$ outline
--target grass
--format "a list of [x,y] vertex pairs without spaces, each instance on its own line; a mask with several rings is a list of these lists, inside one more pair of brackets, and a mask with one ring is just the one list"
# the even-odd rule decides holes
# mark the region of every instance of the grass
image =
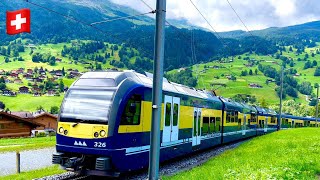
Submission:
[[61,94],[61,96],[47,96],[35,97],[31,94],[18,94],[16,97],[0,96],[0,101],[4,102],[7,108],[8,108],[12,111],[34,111],[41,105],[46,111],[50,111],[51,106],[56,106],[60,107],[64,94]]
[[54,137],[40,137],[38,138],[22,138],[4,139],[0,139],[0,153],[12,151],[21,151],[25,150],[38,149],[55,146],[56,142],[56,138]]
[[191,170],[179,173],[177,175],[170,177],[166,176],[162,178],[165,180],[202,179],[285,179],[319,179],[317,177],[320,173],[320,135],[319,137],[320,129],[314,128],[301,128],[299,129],[295,129],[285,130],[258,137],[241,145],[233,150],[229,150],[218,156],[209,160],[209,161],[202,165]]
[[65,172],[64,170],[60,169],[58,165],[54,165],[49,167],[37,170],[30,171],[19,173],[21,174],[17,174],[5,176],[0,177],[1,180],[29,180],[37,178],[42,178],[40,177],[48,176],[56,174],[59,174]]

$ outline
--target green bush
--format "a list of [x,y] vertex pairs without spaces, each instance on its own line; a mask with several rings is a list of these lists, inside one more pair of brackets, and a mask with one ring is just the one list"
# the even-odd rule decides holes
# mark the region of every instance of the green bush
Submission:
[[40,132],[35,136],[38,137],[46,137],[48,135],[44,132]]

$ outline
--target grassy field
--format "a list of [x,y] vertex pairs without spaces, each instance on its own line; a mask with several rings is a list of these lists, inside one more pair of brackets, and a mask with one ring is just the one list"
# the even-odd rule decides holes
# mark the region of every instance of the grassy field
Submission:
[[300,129],[296,129],[284,130],[267,135],[258,137],[243,144],[237,148],[232,150],[229,150],[218,156],[210,160],[204,164],[189,171],[183,172],[171,177],[161,177],[165,180],[202,179],[275,179],[318,179],[320,172],[320,129],[312,128],[302,128]]
[[50,111],[51,106],[56,106],[60,107],[63,98],[63,94],[60,95],[62,96],[47,96],[35,97],[30,94],[18,94],[16,97],[0,96],[0,101],[4,102],[7,108],[8,108],[12,111],[34,111],[41,105],[46,111]]
[[23,172],[19,174],[17,174],[5,176],[0,177],[1,180],[29,180],[37,178],[42,178],[40,177],[48,176],[56,174],[59,174],[65,172],[64,170],[60,169],[58,165],[54,165],[56,166],[52,166],[45,168],[37,170],[25,172]]
[[34,149],[38,149],[42,148],[51,147],[55,146],[56,142],[56,140],[55,136],[51,137],[47,137],[31,138],[22,138],[4,139],[0,139],[0,153],[4,152],[13,151],[20,151]]

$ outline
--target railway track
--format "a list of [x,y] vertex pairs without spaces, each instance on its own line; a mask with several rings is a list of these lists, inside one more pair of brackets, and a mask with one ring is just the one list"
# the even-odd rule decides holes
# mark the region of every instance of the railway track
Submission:
[[[248,139],[236,142],[213,148],[206,150],[194,153],[190,155],[174,159],[169,161],[162,164],[159,171],[160,175],[170,176],[180,172],[189,170],[206,162],[211,158],[216,156],[222,153],[227,150],[236,148],[237,147],[244,142],[248,140]],[[79,175],[71,172],[60,174],[44,177],[36,180],[88,180],[109,179],[113,179],[111,178]],[[122,174],[118,179],[124,180],[141,179],[148,179],[148,175],[147,169],[130,173]]]

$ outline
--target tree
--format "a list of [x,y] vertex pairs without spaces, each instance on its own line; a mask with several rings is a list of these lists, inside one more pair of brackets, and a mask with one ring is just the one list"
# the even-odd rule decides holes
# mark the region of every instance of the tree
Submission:
[[253,75],[253,72],[251,68],[249,71],[249,75]]
[[55,106],[52,106],[50,109],[50,113],[53,114],[58,114],[59,112],[59,107]]
[[268,104],[265,99],[266,98],[262,98],[261,103],[260,101],[260,106],[264,108],[268,108]]
[[258,73],[258,69],[255,69],[255,75],[259,74]]
[[0,83],[0,90],[2,90],[6,89],[6,84],[4,83]]
[[298,91],[303,94],[307,95],[311,95],[312,91],[312,88],[314,87],[312,87],[310,82],[302,82],[301,84],[297,86]]
[[312,64],[313,68],[315,66],[317,66],[317,61],[315,60],[313,60]]
[[62,75],[65,76],[65,70],[63,66],[62,71]]
[[314,76],[320,76],[320,67],[317,67],[315,71]]
[[0,77],[0,83],[5,83],[4,77]]
[[63,92],[64,90],[64,84],[62,80],[60,80],[59,84],[59,88],[60,92]]
[[43,105],[42,107],[41,105],[36,108],[38,112],[39,111],[44,111]]
[[5,105],[1,100],[0,102],[0,109],[5,109],[6,106]]
[[241,71],[241,76],[247,76],[248,72],[247,70],[243,70],[245,71]]

